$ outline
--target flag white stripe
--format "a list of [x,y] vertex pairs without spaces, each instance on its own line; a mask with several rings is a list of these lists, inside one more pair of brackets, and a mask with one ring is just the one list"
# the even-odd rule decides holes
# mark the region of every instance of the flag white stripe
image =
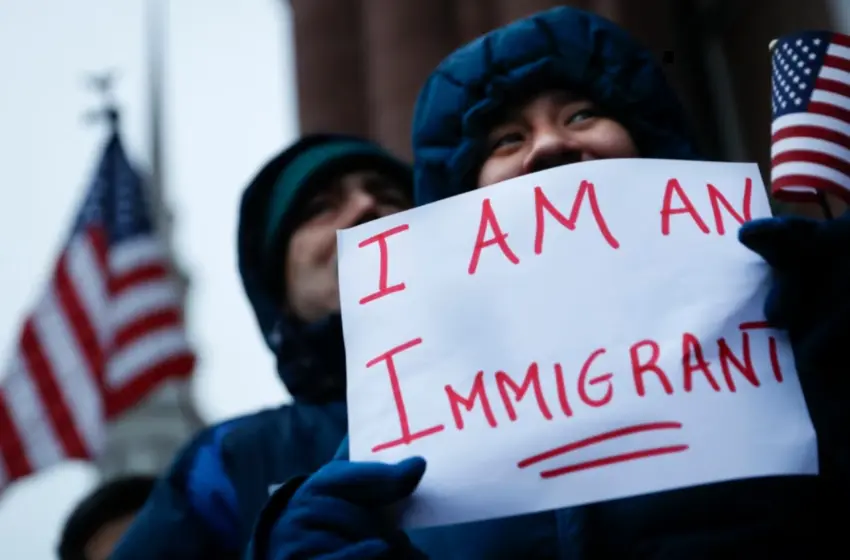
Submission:
[[850,190],[850,177],[829,167],[820,164],[800,162],[788,162],[773,167],[770,178],[774,181],[780,178],[792,175],[802,175],[820,177],[834,182],[840,185],[844,188]]
[[785,186],[779,190],[783,192],[806,193],[817,194],[817,189],[809,187],[797,186]]
[[43,353],[50,364],[55,382],[64,398],[77,430],[89,450],[96,449],[102,438],[103,410],[93,372],[89,369],[88,364],[74,334],[73,327],[63,309],[54,290],[48,290],[33,316],[33,329]]
[[[811,100],[813,101],[826,103],[846,110],[850,110],[850,98],[831,92],[817,89],[812,92]],[[845,125],[845,130],[850,130],[850,126]]]
[[805,150],[818,152],[827,154],[850,163],[850,148],[831,142],[814,138],[807,136],[789,137],[773,143],[771,147],[771,157],[773,158],[783,153],[796,150]]
[[129,382],[141,372],[149,368],[153,365],[173,356],[188,351],[189,347],[185,332],[180,325],[175,327],[154,331],[139,338],[131,344],[115,353],[112,357],[107,372],[107,384],[112,388],[117,389]]
[[850,73],[840,69],[833,67],[825,65],[821,70],[819,77],[822,78],[833,80],[844,83],[850,83]]
[[109,297],[106,282],[101,269],[93,246],[89,240],[88,235],[81,235],[71,242],[66,257],[67,270],[89,322],[94,329],[102,346],[106,346],[111,334],[108,319]]
[[168,253],[164,244],[157,239],[149,236],[144,236],[131,239],[111,247],[108,258],[109,271],[115,275],[123,275],[133,269],[151,264],[164,264],[168,262]]
[[831,43],[827,49],[826,54],[846,59],[850,59],[850,48],[835,43]]
[[31,466],[36,470],[50,466],[64,458],[64,450],[56,434],[40,396],[22,357],[17,353],[10,364],[10,372],[3,386],[4,400],[13,423],[17,429],[21,442]]
[[850,126],[838,119],[828,116],[809,113],[791,113],[779,117],[772,122],[771,131],[774,134],[789,127],[798,126],[817,126],[826,129],[850,135]]
[[172,278],[165,278],[139,284],[123,292],[114,298],[111,315],[112,330],[118,330],[132,323],[141,317],[151,313],[179,306],[182,304],[177,283]]

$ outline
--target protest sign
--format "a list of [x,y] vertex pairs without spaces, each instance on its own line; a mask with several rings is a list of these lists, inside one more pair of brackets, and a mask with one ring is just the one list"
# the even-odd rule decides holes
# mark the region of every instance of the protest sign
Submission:
[[712,482],[751,477],[818,473],[816,440],[785,334],[767,327],[762,310],[770,280],[770,267],[736,240],[740,223],[771,214],[756,164],[633,159],[588,162],[543,171],[338,232],[341,301],[346,352],[351,460],[394,462],[416,454],[427,458],[427,473],[402,516],[406,527],[455,523],[570,506]]

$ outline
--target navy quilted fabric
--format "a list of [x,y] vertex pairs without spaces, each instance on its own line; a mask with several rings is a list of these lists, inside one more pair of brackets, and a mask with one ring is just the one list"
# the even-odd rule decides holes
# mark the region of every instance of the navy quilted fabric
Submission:
[[568,7],[561,7],[540,13],[489,33],[455,52],[442,62],[428,79],[417,101],[413,125],[413,143],[415,158],[416,204],[420,205],[471,190],[481,161],[482,138],[494,115],[509,102],[552,88],[566,88],[587,96],[628,129],[644,157],[679,159],[699,159],[694,140],[680,104],[652,55],[622,29],[595,14]]

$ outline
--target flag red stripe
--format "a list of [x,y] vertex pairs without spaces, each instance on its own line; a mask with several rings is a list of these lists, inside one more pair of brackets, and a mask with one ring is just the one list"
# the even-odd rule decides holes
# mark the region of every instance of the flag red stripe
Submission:
[[833,55],[826,55],[824,59],[824,66],[833,67],[846,72],[850,72],[850,60]]
[[846,123],[850,124],[850,111],[831,104],[818,101],[810,101],[808,108],[810,113],[832,117],[840,120]]
[[[0,452],[9,480],[27,475],[34,470],[28,458],[16,426],[6,405],[6,396],[0,391]],[[18,375],[17,370],[12,375]]]
[[108,243],[105,232],[99,227],[92,227],[84,234],[88,240],[91,246],[94,251],[94,255],[98,263],[101,278],[108,278],[109,274],[108,257],[109,250]]
[[801,150],[790,150],[776,155],[771,161],[771,166],[774,167],[786,163],[792,163],[797,162],[823,165],[845,175],[850,176],[850,164],[846,161],[823,152],[799,149]]
[[99,386],[103,383],[104,375],[104,358],[99,340],[86,311],[81,303],[68,272],[67,261],[67,253],[61,257],[57,268],[55,282],[56,290],[62,310],[72,328],[72,332],[85,359],[90,374]]
[[842,34],[836,33],[831,34],[831,43],[841,46],[845,47],[850,48],[850,37]]
[[110,290],[112,294],[119,294],[139,284],[152,281],[160,280],[169,276],[169,271],[165,264],[160,263],[149,263],[133,269],[126,273],[119,275],[112,276],[110,279]]
[[58,437],[67,457],[76,458],[87,458],[89,453],[78,431],[69,407],[61,390],[56,381],[52,367],[43,352],[32,324],[32,318],[25,323],[21,339],[22,357],[29,372],[54,431]]
[[791,187],[805,187],[812,188],[830,193],[841,198],[850,204],[850,192],[838,183],[821,177],[800,174],[782,177],[772,181],[771,189],[773,193],[783,200],[807,202],[816,199],[816,195],[808,193],[802,193],[782,190]]
[[173,378],[186,378],[192,373],[196,358],[189,350],[160,361],[150,367],[137,373],[130,381],[106,395],[105,408],[107,420],[136,405],[154,388],[165,380]]
[[123,327],[116,334],[113,341],[114,349],[120,350],[131,344],[140,338],[156,331],[170,327],[179,326],[182,320],[182,316],[177,308],[168,308],[144,315]]
[[[56,263],[47,298],[24,322],[17,351],[13,383],[24,382],[39,415],[17,419],[12,385],[0,389],[0,486],[66,458],[89,458],[102,447],[106,421],[128,410],[169,377],[190,377],[196,360],[189,346],[172,337],[157,346],[154,339],[139,339],[166,328],[183,331],[182,302],[172,301],[167,289],[136,298],[134,288],[166,282],[156,288],[170,288],[171,260],[167,254],[154,253],[159,247],[153,231],[139,223],[106,223],[116,210],[113,200],[129,202],[131,211],[143,215],[148,211],[137,203],[143,186],[120,146],[117,134],[107,144],[78,220],[83,220]],[[122,369],[121,380],[107,383],[106,372],[114,364]],[[41,320],[61,322],[60,329],[46,323],[41,331]],[[117,166],[125,172],[115,174],[106,172],[109,166]],[[133,351],[132,355],[113,355],[120,348]],[[91,394],[91,378],[96,378],[96,394]],[[54,359],[73,360],[72,364],[50,362]],[[126,294],[127,300],[115,301],[115,294]],[[70,337],[74,340],[56,340],[57,335]]]
[[771,140],[774,143],[785,139],[794,138],[809,138],[821,140],[834,143],[846,147],[850,147],[850,136],[841,133],[837,131],[814,125],[796,125],[781,129],[772,135]]
[[820,77],[815,81],[815,90],[820,90],[839,95],[847,97],[850,97],[850,84],[832,79]]

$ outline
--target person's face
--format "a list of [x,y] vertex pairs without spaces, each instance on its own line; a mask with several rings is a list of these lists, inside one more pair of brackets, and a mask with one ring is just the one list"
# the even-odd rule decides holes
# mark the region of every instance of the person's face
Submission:
[[372,171],[358,171],[344,174],[333,179],[300,208],[302,222],[291,235],[284,264],[284,276],[287,310],[305,322],[312,322],[340,310],[337,270],[336,231],[347,228],[408,209],[413,205],[403,187],[385,175]]
[[508,112],[505,117],[492,128],[487,138],[487,154],[478,176],[478,188],[487,186],[534,172],[571,163],[601,159],[639,157],[638,150],[626,129],[616,121],[602,116],[593,103],[563,91],[554,91],[541,94],[530,101]]
[[102,526],[86,544],[84,552],[86,560],[108,560],[113,551],[134,519],[136,514],[134,513],[108,522]]

